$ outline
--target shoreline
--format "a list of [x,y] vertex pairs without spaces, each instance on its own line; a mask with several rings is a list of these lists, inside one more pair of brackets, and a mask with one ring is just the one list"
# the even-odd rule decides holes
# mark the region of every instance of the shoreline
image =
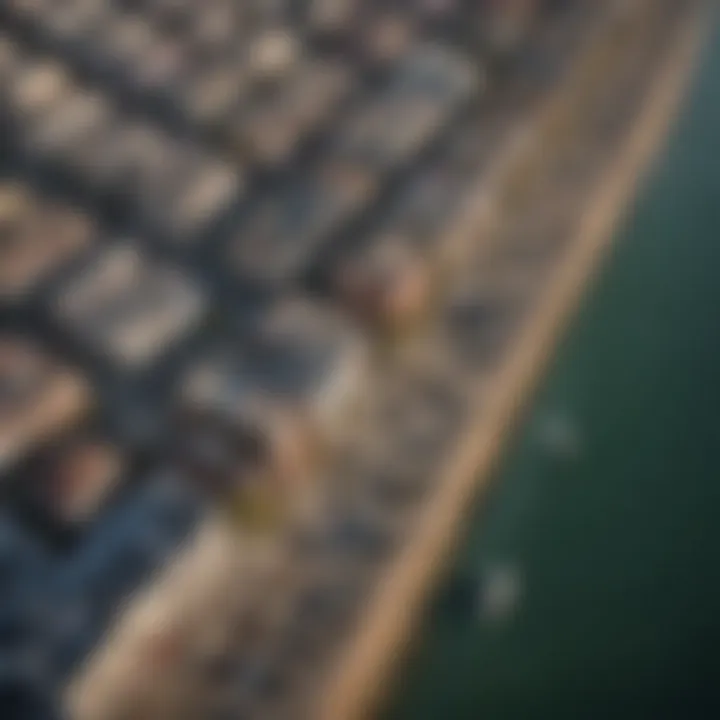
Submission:
[[402,644],[418,624],[433,580],[442,572],[441,565],[462,532],[461,522],[474,495],[489,484],[494,466],[514,426],[552,357],[554,348],[570,322],[595,274],[601,269],[605,254],[611,249],[614,232],[674,122],[705,39],[707,8],[701,3],[679,29],[671,52],[652,82],[638,118],[634,121],[609,169],[604,172],[568,251],[535,312],[528,318],[508,362],[493,381],[494,389],[488,398],[481,390],[484,411],[463,435],[435,498],[426,500],[429,510],[409,539],[405,551],[394,560],[369,607],[335,677],[330,682],[318,716],[323,720],[358,720],[368,716],[372,708],[377,707],[387,687]]

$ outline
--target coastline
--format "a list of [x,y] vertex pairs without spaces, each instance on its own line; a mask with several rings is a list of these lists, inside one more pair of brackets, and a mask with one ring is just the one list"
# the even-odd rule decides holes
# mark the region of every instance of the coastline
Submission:
[[434,499],[427,501],[428,509],[402,554],[392,564],[359,625],[360,629],[329,685],[318,716],[325,720],[353,720],[366,717],[381,700],[404,642],[419,622],[426,596],[461,531],[461,521],[473,496],[490,482],[493,467],[519,415],[542,375],[555,347],[611,247],[614,232],[630,200],[670,130],[689,81],[709,24],[704,22],[706,7],[695,8],[677,33],[678,38],[653,82],[639,118],[635,122],[614,161],[601,179],[562,264],[555,273],[548,290],[525,325],[507,363],[493,380],[493,390],[486,396],[485,385],[475,393],[481,395],[483,411],[462,436]]

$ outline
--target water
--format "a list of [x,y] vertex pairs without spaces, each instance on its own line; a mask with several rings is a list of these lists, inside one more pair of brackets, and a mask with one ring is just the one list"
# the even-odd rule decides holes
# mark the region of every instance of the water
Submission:
[[[396,698],[386,715],[389,720],[459,720],[529,718],[720,718],[720,317],[720,36],[717,32],[680,124],[620,233],[615,250],[564,343],[524,425],[505,457],[492,495],[482,503],[447,584],[408,665]],[[507,594],[512,606],[497,614],[477,610]],[[507,579],[498,591],[497,576]]]

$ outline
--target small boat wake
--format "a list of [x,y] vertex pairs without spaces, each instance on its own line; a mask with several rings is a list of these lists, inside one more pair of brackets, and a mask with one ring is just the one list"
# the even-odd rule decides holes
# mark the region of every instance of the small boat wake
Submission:
[[463,623],[469,620],[484,624],[499,625],[509,622],[518,610],[524,590],[524,581],[520,566],[506,562],[489,565],[474,573],[461,573],[451,579],[444,592],[438,610],[446,621]]
[[583,441],[578,423],[566,414],[555,413],[545,417],[540,421],[537,432],[538,438],[544,449],[550,454],[562,460],[576,460],[583,454]]

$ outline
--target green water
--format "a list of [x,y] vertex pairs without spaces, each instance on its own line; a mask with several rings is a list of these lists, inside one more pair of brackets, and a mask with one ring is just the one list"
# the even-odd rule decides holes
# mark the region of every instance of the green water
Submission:
[[[513,569],[516,601],[496,623],[458,602],[434,610],[386,718],[397,720],[501,718],[720,718],[720,299],[720,34],[716,34],[679,124],[620,233],[615,250],[559,352],[534,405],[504,461],[494,490],[479,509],[451,577],[483,577],[483,569],[494,565]],[[538,430],[549,415],[575,423],[578,455],[553,453]]]

